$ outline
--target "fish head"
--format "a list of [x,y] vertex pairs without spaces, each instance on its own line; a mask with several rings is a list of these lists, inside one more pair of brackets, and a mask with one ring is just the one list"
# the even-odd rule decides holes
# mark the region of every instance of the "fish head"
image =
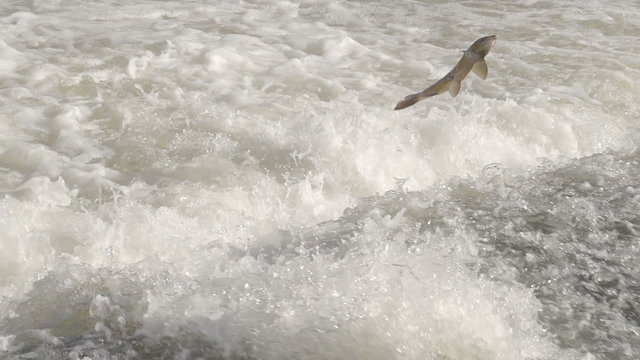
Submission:
[[497,38],[497,35],[489,35],[491,36],[486,36],[478,39],[471,45],[467,51],[477,55],[483,58],[487,55],[495,43]]

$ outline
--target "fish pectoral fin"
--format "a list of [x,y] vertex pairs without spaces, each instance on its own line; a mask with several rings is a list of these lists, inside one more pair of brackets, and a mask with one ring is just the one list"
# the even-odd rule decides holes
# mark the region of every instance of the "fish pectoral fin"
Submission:
[[451,79],[448,83],[448,90],[452,97],[456,97],[460,91],[461,83],[460,81],[452,80]]
[[487,64],[485,60],[482,60],[478,61],[473,65],[472,70],[476,75],[483,79],[483,80],[487,78],[488,72],[488,68]]

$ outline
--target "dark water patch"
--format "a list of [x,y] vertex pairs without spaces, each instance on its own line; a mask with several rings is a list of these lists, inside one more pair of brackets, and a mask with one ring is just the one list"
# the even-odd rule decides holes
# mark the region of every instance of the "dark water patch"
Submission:
[[538,320],[553,334],[559,346],[608,359],[635,359],[640,357],[640,238],[640,153],[635,152],[609,152],[567,162],[562,165],[544,165],[526,174],[503,171],[498,165],[488,166],[478,179],[455,179],[422,192],[391,191],[383,195],[364,199],[360,205],[346,211],[343,217],[309,230],[300,240],[316,251],[343,254],[348,253],[350,241],[360,234],[368,218],[403,216],[407,220],[388,229],[387,241],[405,240],[409,252],[413,243],[424,241],[426,233],[455,239],[455,232],[461,231],[475,237],[478,254],[477,262],[468,265],[480,276],[505,283],[531,288],[543,307]]

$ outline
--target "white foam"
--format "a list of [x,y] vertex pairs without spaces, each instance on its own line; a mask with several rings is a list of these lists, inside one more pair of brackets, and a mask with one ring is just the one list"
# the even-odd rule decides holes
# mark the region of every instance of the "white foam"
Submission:
[[[557,161],[635,145],[640,96],[638,13],[632,2],[591,4],[562,1],[554,8],[539,2],[509,4],[333,1],[219,1],[213,6],[204,2],[32,1],[22,4],[11,2],[0,4],[0,83],[0,185],[0,285],[2,318],[26,311],[46,275],[71,272],[78,263],[87,271],[135,272],[145,307],[126,312],[122,297],[94,293],[44,306],[43,316],[61,306],[72,313],[77,300],[96,323],[86,329],[114,338],[130,324],[149,337],[192,330],[220,343],[226,355],[250,345],[260,358],[482,358],[503,359],[572,358],[572,353],[559,350],[535,316],[541,307],[533,293],[516,282],[503,284],[480,278],[466,266],[479,258],[477,233],[420,235],[409,218],[375,213],[351,219],[345,211],[391,190],[430,191],[430,186],[457,177],[475,177],[492,162],[514,170],[531,168],[543,161]],[[449,71],[472,40],[494,32],[499,38],[488,58],[489,78],[483,81],[470,74],[456,99],[444,93],[402,111],[392,111],[395,102],[424,88]],[[2,333],[0,351],[10,351],[19,341]],[[304,247],[336,245],[322,254],[309,254]],[[43,330],[41,341],[56,346],[61,340]],[[121,328],[110,324],[112,312],[125,319]],[[426,244],[410,251],[404,243],[419,240]],[[346,224],[325,224],[344,215]],[[57,276],[43,281],[55,285]]]
[[18,51],[10,46],[4,41],[0,38],[0,73],[6,74],[12,72],[16,69],[17,65],[17,61],[20,55]]

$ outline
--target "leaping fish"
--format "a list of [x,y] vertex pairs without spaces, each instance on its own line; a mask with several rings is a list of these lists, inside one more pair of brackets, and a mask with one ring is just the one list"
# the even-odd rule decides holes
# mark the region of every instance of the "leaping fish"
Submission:
[[423,99],[440,94],[447,91],[454,97],[459,93],[462,80],[472,71],[477,75],[483,79],[487,79],[488,68],[484,59],[495,43],[497,38],[494,34],[477,39],[465,52],[462,57],[451,71],[441,79],[426,89],[419,93],[406,96],[402,101],[398,102],[394,110],[398,110],[403,109],[412,105]]

